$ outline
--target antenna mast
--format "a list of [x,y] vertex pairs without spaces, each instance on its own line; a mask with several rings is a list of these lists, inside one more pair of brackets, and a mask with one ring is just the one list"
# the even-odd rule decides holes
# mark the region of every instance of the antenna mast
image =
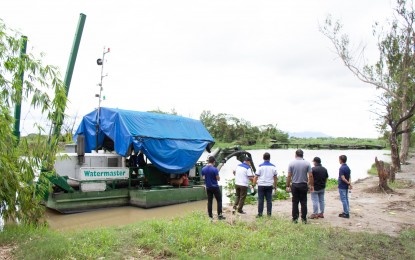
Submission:
[[[99,89],[99,94],[95,94],[95,97],[98,97],[98,107],[97,116],[96,135],[96,149],[94,150],[98,151],[98,137],[100,122],[100,110],[102,98],[102,94],[103,86],[102,88],[103,78],[109,75],[108,74],[104,75],[103,74],[104,71],[105,55],[110,52],[110,48],[107,49],[104,47],[102,58],[103,59],[97,59],[97,65],[101,66],[101,72],[100,83],[98,83]],[[105,97],[104,95],[104,99],[105,101]]]

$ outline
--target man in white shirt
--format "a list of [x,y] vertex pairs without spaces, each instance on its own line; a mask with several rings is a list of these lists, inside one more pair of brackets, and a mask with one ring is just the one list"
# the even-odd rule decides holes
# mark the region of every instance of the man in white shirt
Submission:
[[264,162],[260,164],[258,169],[255,174],[255,177],[253,182],[254,186],[257,182],[258,186],[258,213],[257,218],[261,218],[263,214],[264,204],[264,197],[266,198],[267,204],[267,215],[271,217],[272,209],[272,190],[277,188],[277,170],[274,164],[270,163],[270,155],[267,151],[263,156]]
[[247,214],[243,210],[244,203],[246,198],[249,184],[249,182],[253,180],[253,174],[251,170],[251,162],[249,157],[245,157],[243,163],[239,164],[236,168],[234,172],[235,176],[235,182],[236,196],[234,205],[233,209],[238,211],[237,212],[241,214]]

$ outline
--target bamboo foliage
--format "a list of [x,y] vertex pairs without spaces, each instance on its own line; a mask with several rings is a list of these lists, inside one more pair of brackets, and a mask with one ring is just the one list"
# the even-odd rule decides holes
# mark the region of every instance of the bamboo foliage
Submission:
[[[20,56],[21,40],[21,34],[7,27],[0,18],[0,215],[5,219],[27,223],[38,223],[42,213],[42,208],[39,203],[42,192],[35,193],[35,189],[43,190],[47,187],[37,187],[34,181],[41,169],[51,169],[56,151],[56,140],[53,140],[48,144],[39,136],[47,131],[40,123],[36,125],[40,141],[29,146],[25,140],[18,144],[17,139],[13,134],[14,119],[12,115],[13,109],[16,103],[28,103],[31,110],[37,109],[43,113],[52,124],[59,122],[63,118],[56,118],[56,111],[64,111],[66,98],[64,85],[57,67],[42,64],[43,53],[38,57],[31,53]],[[25,76],[22,82],[21,78],[22,72]]]

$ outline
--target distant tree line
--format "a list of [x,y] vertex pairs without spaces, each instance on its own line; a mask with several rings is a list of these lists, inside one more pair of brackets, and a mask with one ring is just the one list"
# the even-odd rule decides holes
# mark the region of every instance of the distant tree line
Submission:
[[258,126],[253,126],[250,122],[240,118],[238,118],[228,114],[220,113],[216,115],[211,113],[211,111],[203,111],[200,116],[201,121],[216,141],[229,143],[233,142],[242,145],[265,144],[269,144],[271,141],[288,143],[289,136],[288,134],[278,129],[276,124],[274,125],[270,124]]
[[[208,110],[204,110],[200,116],[200,120],[205,126],[209,132],[214,138],[216,142],[223,143],[232,143],[245,146],[258,145],[261,147],[272,147],[272,144],[278,143],[293,144],[304,144],[308,145],[317,144],[328,144],[351,145],[373,145],[386,146],[387,137],[380,137],[376,139],[366,138],[340,137],[306,137],[302,138],[298,137],[290,137],[289,134],[277,128],[277,124],[267,124],[258,126],[254,126],[248,121],[225,113],[213,114]],[[167,112],[157,108],[147,112],[161,113],[162,114],[180,115],[174,108]]]

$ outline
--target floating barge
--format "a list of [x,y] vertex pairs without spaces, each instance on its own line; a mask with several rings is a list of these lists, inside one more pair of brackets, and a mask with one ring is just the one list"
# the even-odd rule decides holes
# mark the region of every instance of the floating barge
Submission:
[[206,164],[206,160],[198,161],[205,150],[217,159],[219,169],[230,157],[235,156],[241,161],[243,156],[251,157],[249,153],[238,148],[210,151],[215,141],[200,121],[179,116],[146,112],[142,112],[101,107],[84,116],[74,136],[77,145],[67,145],[67,150],[58,156],[55,163],[56,174],[48,178],[53,185],[53,191],[45,195],[45,205],[50,208],[63,213],[70,213],[86,211],[100,208],[130,205],[143,208],[150,208],[207,199],[201,176],[201,170]]
[[168,186],[163,189],[159,189],[155,188],[151,189],[136,189],[126,188],[102,191],[93,191],[87,192],[75,191],[71,193],[54,193],[50,194],[46,204],[47,207],[63,213],[74,213],[92,210],[102,208],[124,206],[134,206],[142,208],[150,208],[202,200],[206,199],[206,192],[204,188],[199,186],[176,188],[172,186]]

